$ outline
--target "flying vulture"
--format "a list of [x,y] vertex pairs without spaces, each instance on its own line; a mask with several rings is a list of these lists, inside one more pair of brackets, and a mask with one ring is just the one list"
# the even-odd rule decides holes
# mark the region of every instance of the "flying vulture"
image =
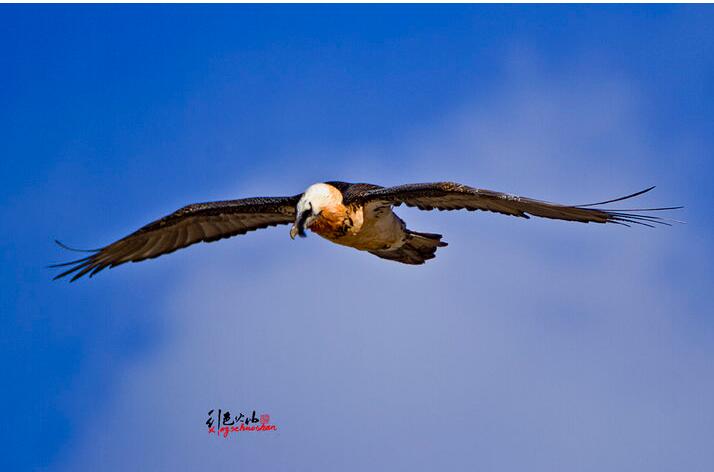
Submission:
[[[122,239],[94,251],[88,257],[50,267],[68,267],[54,279],[73,274],[71,282],[87,274],[91,277],[106,268],[158,257],[199,242],[211,242],[271,226],[293,223],[289,235],[305,237],[305,230],[309,229],[331,242],[369,252],[381,258],[408,264],[421,264],[435,257],[436,249],[447,245],[439,234],[417,232],[407,229],[405,222],[392,211],[402,204],[424,210],[483,210],[524,218],[532,216],[587,223],[613,223],[628,226],[633,223],[652,227],[656,224],[668,224],[666,219],[648,212],[680,209],[676,207],[615,210],[595,207],[632,198],[650,191],[652,187],[627,196],[588,205],[562,205],[468,186],[451,182],[410,184],[387,188],[371,184],[333,181],[311,185],[304,193],[285,197],[261,197],[193,204],[184,207],[143,227]],[[63,248],[72,249],[57,241]]]

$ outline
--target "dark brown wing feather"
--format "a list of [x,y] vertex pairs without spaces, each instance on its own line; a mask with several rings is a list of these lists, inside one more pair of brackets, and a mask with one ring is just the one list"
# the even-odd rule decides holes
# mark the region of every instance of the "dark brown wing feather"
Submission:
[[[403,204],[425,210],[482,210],[520,217],[529,218],[529,215],[554,219],[583,222],[630,224],[639,224],[650,226],[657,224],[668,224],[664,218],[640,213],[629,213],[629,211],[644,212],[677,209],[682,207],[657,208],[630,210],[611,210],[592,208],[588,205],[562,205],[494,191],[474,188],[461,184],[449,182],[401,185],[395,187],[371,189],[352,196],[349,203],[363,203],[379,201],[396,206]],[[622,200],[646,193],[655,187],[651,187],[637,193],[598,204],[609,203]]]
[[338,189],[342,194],[343,198],[343,202],[348,203],[352,200],[365,194],[366,192],[379,189],[383,189],[384,187],[378,185],[365,183],[352,183],[337,181],[329,181],[325,183]]
[[58,264],[50,267],[72,266],[67,270],[56,276],[55,279],[74,273],[72,281],[88,273],[90,277],[108,267],[113,267],[128,262],[137,262],[163,255],[199,242],[210,242],[271,226],[291,223],[295,217],[295,206],[301,195],[289,197],[264,197],[194,204],[182,208],[171,214],[149,224],[129,235],[96,251],[88,257],[63,264]]

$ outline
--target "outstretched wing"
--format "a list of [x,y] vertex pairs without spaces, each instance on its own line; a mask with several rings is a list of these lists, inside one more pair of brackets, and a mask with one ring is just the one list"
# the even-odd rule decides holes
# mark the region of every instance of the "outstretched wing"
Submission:
[[370,190],[352,196],[349,203],[381,202],[397,206],[403,204],[425,210],[454,210],[465,209],[470,211],[479,210],[488,211],[526,218],[530,215],[547,218],[579,222],[614,223],[626,225],[639,224],[650,226],[657,224],[668,224],[664,218],[641,213],[646,212],[677,209],[682,207],[650,208],[627,210],[611,210],[592,207],[599,205],[625,200],[650,191],[652,187],[624,197],[588,205],[562,205],[494,191],[474,188],[461,184],[449,182],[413,184]]
[[90,256],[63,264],[57,264],[50,267],[71,267],[54,278],[57,279],[76,272],[71,281],[76,280],[89,272],[90,277],[108,267],[113,267],[128,262],[137,262],[163,255],[199,242],[210,242],[271,226],[291,223],[295,217],[295,206],[301,195],[289,197],[264,197],[194,204],[182,208],[171,214],[149,224],[129,235],[100,249],[92,251]]

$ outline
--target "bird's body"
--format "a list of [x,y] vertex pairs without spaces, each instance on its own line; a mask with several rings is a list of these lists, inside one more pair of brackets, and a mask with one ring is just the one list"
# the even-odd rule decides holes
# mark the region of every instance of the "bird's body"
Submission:
[[345,206],[339,203],[323,212],[308,229],[334,243],[362,250],[375,250],[392,248],[401,244],[405,236],[404,226],[402,221],[389,209],[385,210],[376,208],[375,204]]
[[[441,241],[441,235],[415,232],[407,229],[405,222],[394,213],[391,204],[377,201],[362,202],[358,201],[344,202],[349,193],[343,194],[338,187],[355,192],[356,188],[351,188],[349,184],[337,182],[315,184],[307,189],[301,200],[310,203],[310,209],[316,214],[307,227],[313,232],[334,243],[371,253],[385,259],[395,260],[407,264],[421,264],[434,257],[435,249],[448,245]],[[371,191],[382,187],[370,186]],[[364,186],[368,184],[356,184]]]
[[434,257],[437,248],[446,246],[441,235],[411,231],[392,209],[402,204],[425,210],[482,210],[524,218],[530,215],[569,221],[642,225],[667,224],[663,218],[641,213],[680,208],[676,207],[623,210],[598,209],[592,206],[625,200],[649,191],[653,187],[625,197],[589,205],[561,205],[493,191],[474,188],[451,182],[411,184],[387,188],[371,184],[356,184],[334,181],[314,184],[301,194],[285,197],[261,197],[188,205],[101,249],[92,251],[90,256],[53,267],[72,266],[55,278],[74,273],[72,281],[86,274],[91,276],[108,267],[157,257],[202,241],[210,242],[270,226],[292,223],[290,237],[305,236],[306,228],[334,243],[369,252],[381,258],[408,264],[421,264]]
[[405,241],[406,234],[404,222],[392,211],[390,206],[380,205],[376,203],[361,204],[355,203],[344,205],[342,193],[333,185],[325,183],[320,183],[312,186],[305,192],[305,196],[310,199],[313,205],[320,205],[320,211],[308,228],[313,232],[334,243],[362,250],[369,251],[381,250],[399,247]]

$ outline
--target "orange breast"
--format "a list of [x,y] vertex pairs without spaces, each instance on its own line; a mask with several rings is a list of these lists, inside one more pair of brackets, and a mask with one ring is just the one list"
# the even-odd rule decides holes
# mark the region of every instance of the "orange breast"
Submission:
[[336,239],[345,235],[346,228],[346,222],[349,220],[346,209],[343,205],[336,206],[323,209],[319,216],[310,226],[310,230],[328,239]]

